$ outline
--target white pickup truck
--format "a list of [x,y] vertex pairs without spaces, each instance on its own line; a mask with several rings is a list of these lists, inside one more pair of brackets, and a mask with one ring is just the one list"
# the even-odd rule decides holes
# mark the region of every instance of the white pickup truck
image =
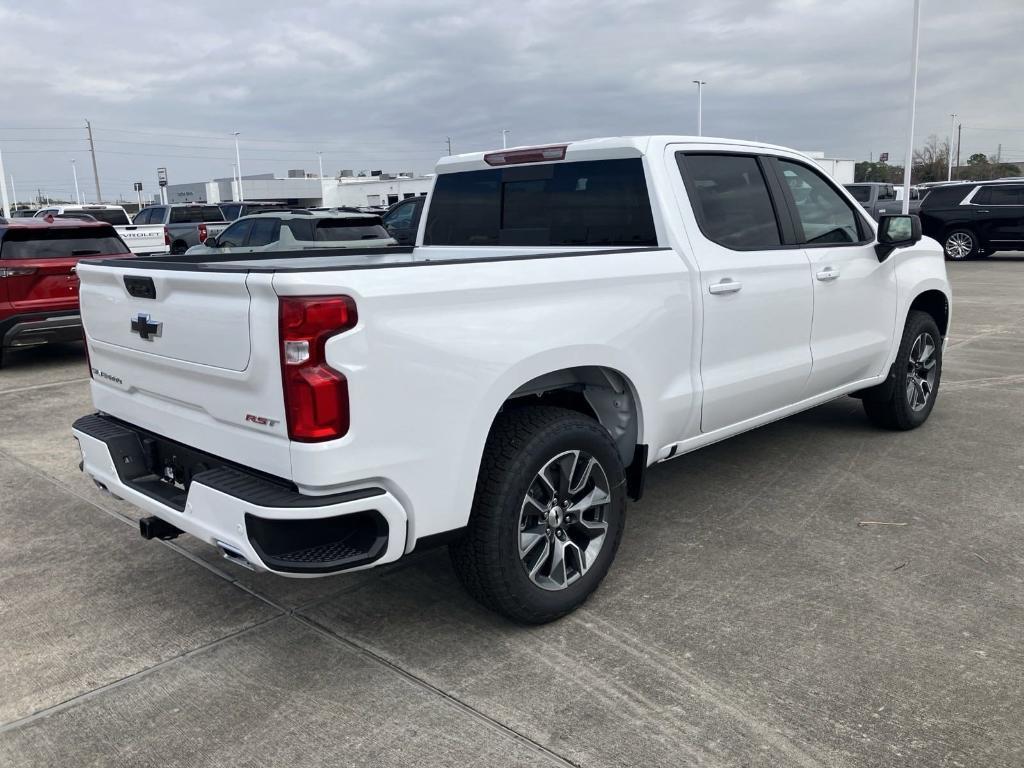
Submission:
[[35,213],[35,217],[42,218],[49,216],[72,217],[79,214],[113,225],[121,238],[134,255],[154,255],[167,253],[169,249],[162,226],[134,224],[123,206],[99,204],[100,205],[82,205],[52,206],[41,209]]
[[646,467],[841,396],[860,396],[869,419],[886,428],[911,429],[924,423],[936,401],[952,301],[941,246],[922,236],[916,216],[883,216],[878,225],[809,158],[780,147],[721,139],[659,136],[593,140],[443,158],[413,247],[104,261],[80,266],[82,315],[88,341],[95,412],[74,423],[85,471],[104,489],[139,506],[146,538],[192,533],[240,564],[289,576],[319,576],[392,562],[414,550],[446,542],[460,580],[480,602],[519,622],[545,623],[574,609],[596,588],[611,564],[623,532],[627,497],[640,498]]

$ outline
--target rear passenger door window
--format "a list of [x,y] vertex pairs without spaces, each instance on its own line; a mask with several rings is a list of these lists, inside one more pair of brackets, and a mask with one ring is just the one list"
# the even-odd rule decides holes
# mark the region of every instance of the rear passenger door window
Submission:
[[808,245],[836,245],[861,243],[864,239],[865,225],[853,208],[825,178],[822,174],[805,165],[787,160],[778,159],[778,167],[784,186],[784,192],[789,195],[796,217],[796,228],[799,241]]
[[782,242],[779,224],[761,165],[756,157],[748,155],[726,154],[687,154],[679,153],[677,160],[684,178],[698,224],[704,236],[718,244],[734,250],[759,250],[781,246]]
[[257,248],[270,245],[278,240],[279,236],[279,232],[280,220],[274,217],[266,217],[253,220],[250,233],[249,233],[247,245],[252,248]]
[[218,243],[225,248],[241,248],[245,243],[253,224],[253,220],[247,219],[238,222],[227,228],[218,238]]

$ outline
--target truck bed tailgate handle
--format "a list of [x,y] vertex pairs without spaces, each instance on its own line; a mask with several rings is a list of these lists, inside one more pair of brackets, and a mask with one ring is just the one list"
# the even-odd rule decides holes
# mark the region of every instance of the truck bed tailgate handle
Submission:
[[130,295],[137,298],[152,299],[156,298],[155,286],[152,278],[147,276],[139,276],[125,275],[123,279],[126,289]]

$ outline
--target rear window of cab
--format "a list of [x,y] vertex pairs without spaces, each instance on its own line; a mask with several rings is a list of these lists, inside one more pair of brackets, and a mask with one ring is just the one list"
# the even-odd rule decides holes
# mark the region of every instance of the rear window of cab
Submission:
[[642,159],[629,159],[552,163],[443,174],[438,177],[432,195],[425,232],[424,245],[504,246],[655,246],[657,241]]

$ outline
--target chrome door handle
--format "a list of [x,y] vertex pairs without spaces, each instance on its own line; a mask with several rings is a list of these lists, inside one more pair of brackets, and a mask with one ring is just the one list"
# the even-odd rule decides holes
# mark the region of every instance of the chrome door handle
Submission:
[[840,271],[831,267],[828,267],[816,273],[816,279],[825,282],[837,279],[840,275]]
[[711,294],[723,294],[736,293],[742,289],[742,283],[735,281],[730,278],[725,278],[719,282],[709,285],[708,289]]

